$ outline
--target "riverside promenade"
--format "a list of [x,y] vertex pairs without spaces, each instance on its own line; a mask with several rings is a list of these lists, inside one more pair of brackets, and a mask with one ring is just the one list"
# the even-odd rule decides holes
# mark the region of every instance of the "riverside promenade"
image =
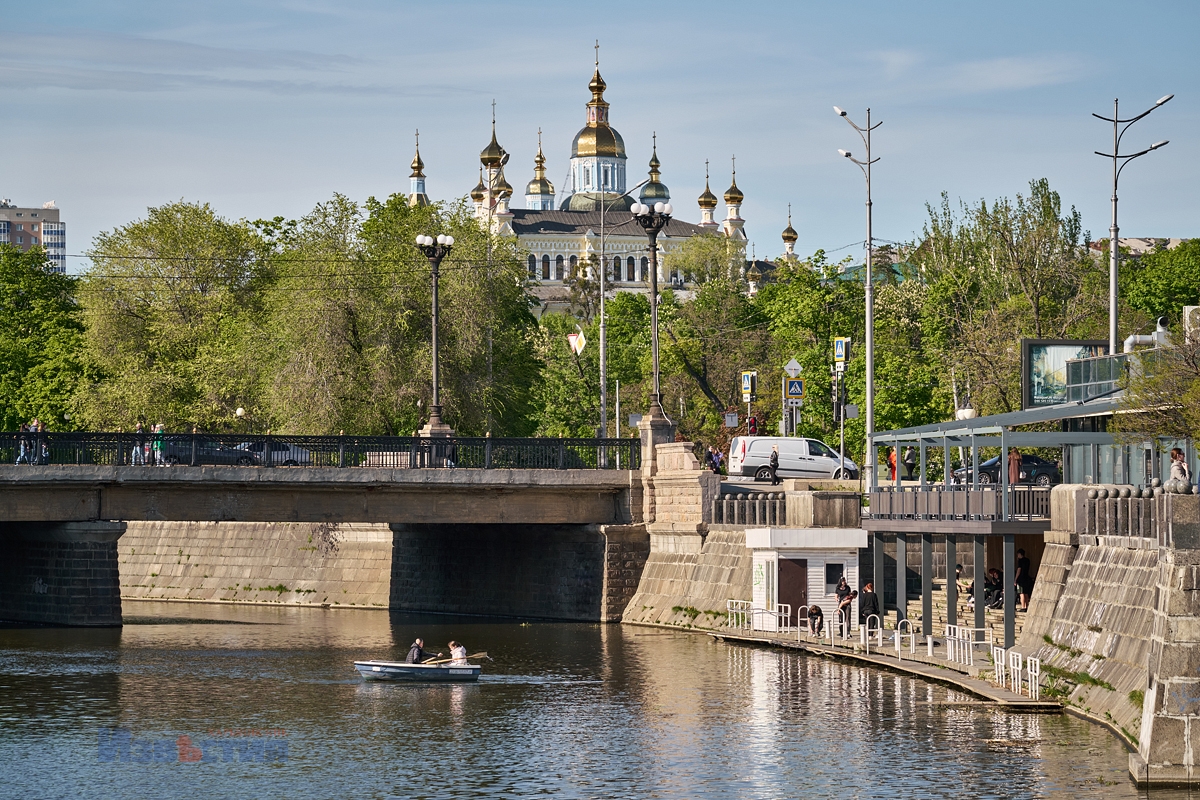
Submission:
[[[928,646],[922,642],[910,653],[907,641],[903,644],[899,658],[892,639],[884,638],[883,648],[872,647],[869,654],[858,639],[841,639],[835,636],[831,645],[829,638],[820,639],[804,635],[741,631],[708,631],[708,635],[716,640],[802,651],[809,654],[855,661],[865,665],[897,671],[949,685],[980,698],[981,702],[1014,711],[1048,713],[1061,713],[1065,708],[1055,699],[1035,699],[1028,696],[1027,684],[1021,684],[1026,694],[1019,694],[1006,687],[1001,687],[992,681],[995,671],[989,655],[980,659],[984,666],[966,666],[945,660],[945,640],[937,640],[933,658],[928,656]],[[885,637],[895,632],[885,630]]]

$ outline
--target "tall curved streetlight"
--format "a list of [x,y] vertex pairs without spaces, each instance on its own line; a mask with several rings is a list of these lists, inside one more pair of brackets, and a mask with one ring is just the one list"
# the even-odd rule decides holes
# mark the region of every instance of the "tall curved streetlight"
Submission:
[[427,235],[418,235],[415,243],[428,260],[431,270],[432,306],[432,332],[431,336],[432,358],[432,401],[429,411],[429,418],[426,430],[431,435],[448,435],[448,427],[442,422],[439,388],[438,327],[439,304],[438,295],[439,270],[441,261],[449,254],[454,243],[453,235],[439,234],[436,239]]
[[871,174],[871,166],[880,159],[871,157],[871,132],[883,123],[879,122],[872,125],[870,107],[866,113],[866,127],[861,127],[848,118],[847,112],[834,105],[834,111],[857,131],[865,146],[866,154],[865,160],[855,159],[850,151],[839,149],[838,153],[859,166],[866,178],[866,247],[867,253],[865,273],[865,385],[865,431],[868,438],[864,465],[874,481],[875,471],[875,454],[870,442],[870,436],[874,430],[874,384],[873,255]]
[[669,203],[658,202],[652,207],[639,202],[633,204],[630,209],[634,219],[646,232],[649,242],[651,288],[650,286],[652,367],[653,388],[650,412],[651,417],[666,417],[661,404],[658,324],[657,237],[670,220],[673,209]]
[[1133,117],[1126,119],[1119,119],[1119,100],[1114,98],[1114,108],[1113,117],[1109,118],[1093,113],[1094,118],[1113,123],[1113,151],[1110,155],[1094,150],[1097,155],[1112,159],[1113,166],[1111,207],[1109,290],[1109,355],[1117,353],[1118,333],[1118,288],[1119,248],[1117,207],[1118,203],[1117,190],[1119,176],[1124,167],[1132,160],[1168,144],[1169,140],[1160,141],[1141,151],[1126,155],[1119,154],[1120,141],[1124,134],[1133,123],[1143,118],[1172,99],[1173,93],[1161,98],[1149,109]]
[[607,376],[606,353],[606,322],[605,299],[606,291],[605,280],[607,272],[606,259],[606,231],[605,220],[606,212],[631,193],[647,183],[649,178],[636,185],[606,204],[603,199],[604,195],[603,188],[600,193],[600,258],[599,287],[600,292],[599,311],[599,359],[600,381],[600,424],[601,438],[607,438]]

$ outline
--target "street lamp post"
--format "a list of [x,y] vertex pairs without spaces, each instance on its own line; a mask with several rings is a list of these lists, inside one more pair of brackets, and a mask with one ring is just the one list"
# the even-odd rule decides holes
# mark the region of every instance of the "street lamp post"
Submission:
[[866,152],[865,162],[854,158],[848,150],[838,150],[840,154],[859,166],[865,176],[867,193],[866,206],[866,244],[867,254],[865,272],[865,346],[866,359],[865,378],[865,424],[867,439],[865,463],[868,472],[874,477],[875,461],[874,447],[870,444],[870,437],[874,430],[874,383],[873,256],[871,176],[871,166],[880,159],[871,157],[871,134],[882,122],[871,124],[871,108],[867,108],[866,127],[861,127],[848,118],[847,113],[835,105],[834,111],[858,132],[865,146]]
[[1119,119],[1119,101],[1114,99],[1114,118],[1108,118],[1093,113],[1094,118],[1113,123],[1113,151],[1110,155],[1095,150],[1097,155],[1112,159],[1112,185],[1111,208],[1109,289],[1109,355],[1117,353],[1118,335],[1118,288],[1119,248],[1117,207],[1118,203],[1117,189],[1119,174],[1130,161],[1168,144],[1167,140],[1160,141],[1141,151],[1126,155],[1119,154],[1120,141],[1126,131],[1135,122],[1143,118],[1173,98],[1173,93],[1159,99],[1151,108],[1132,118]]
[[449,427],[442,422],[439,386],[438,334],[439,301],[438,296],[439,268],[443,259],[450,253],[454,240],[451,235],[441,234],[435,238],[425,235],[418,235],[415,243],[428,260],[431,268],[432,308],[432,332],[431,336],[432,358],[432,400],[429,411],[429,419],[422,435],[450,435]]
[[657,202],[652,208],[639,202],[634,204],[630,209],[634,219],[646,231],[649,242],[651,286],[650,288],[652,367],[653,388],[650,412],[651,416],[665,417],[661,402],[658,325],[657,237],[670,220],[672,206],[668,203]]

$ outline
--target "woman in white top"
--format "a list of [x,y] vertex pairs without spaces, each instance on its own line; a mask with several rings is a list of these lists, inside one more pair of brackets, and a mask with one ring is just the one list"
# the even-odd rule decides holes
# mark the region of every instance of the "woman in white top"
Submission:
[[455,641],[449,642],[450,655],[452,659],[451,666],[462,665],[468,664],[466,649],[462,644]]

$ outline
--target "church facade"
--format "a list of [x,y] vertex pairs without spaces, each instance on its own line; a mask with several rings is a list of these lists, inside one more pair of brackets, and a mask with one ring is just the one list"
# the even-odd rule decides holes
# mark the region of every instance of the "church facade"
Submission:
[[[592,98],[586,103],[585,123],[572,142],[566,185],[557,193],[548,177],[540,133],[532,178],[524,189],[524,208],[512,208],[514,190],[504,176],[509,155],[497,141],[493,118],[491,140],[480,154],[479,182],[469,194],[479,221],[498,235],[515,236],[527,256],[528,274],[543,311],[566,308],[572,282],[581,272],[593,280],[599,264],[605,264],[605,279],[611,291],[647,292],[650,268],[647,237],[629,213],[635,193],[628,190],[627,157],[624,140],[610,122],[608,102],[603,98],[606,86],[597,66],[588,87]],[[658,283],[689,296],[692,287],[687,276],[672,267],[672,257],[688,238],[702,234],[720,234],[744,246],[747,239],[740,211],[744,196],[736,183],[736,163],[730,187],[725,193],[726,217],[719,223],[714,218],[718,200],[707,185],[697,201],[701,219],[697,225],[678,219],[679,208],[658,238]],[[639,185],[636,200],[649,205],[670,202],[670,191],[662,181],[655,140],[648,166],[648,178]],[[412,163],[410,205],[428,204],[419,150]],[[795,236],[789,223],[784,239]]]

